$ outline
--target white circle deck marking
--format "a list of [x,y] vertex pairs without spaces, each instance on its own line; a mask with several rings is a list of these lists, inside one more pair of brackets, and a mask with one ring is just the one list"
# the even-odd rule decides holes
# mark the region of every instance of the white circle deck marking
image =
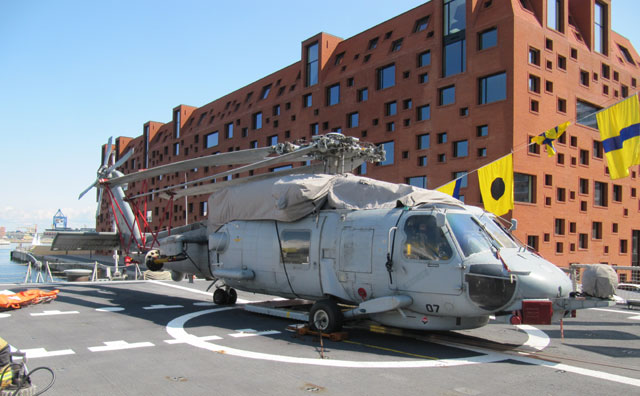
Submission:
[[101,312],[117,312],[122,311],[126,308],[120,307],[104,307],[100,308],[97,308],[96,311]]
[[390,361],[360,361],[315,359],[263,353],[237,349],[208,342],[186,332],[184,326],[187,321],[203,315],[220,312],[238,308],[236,307],[225,307],[214,309],[205,310],[183,315],[172,320],[166,326],[167,332],[175,339],[198,348],[240,357],[281,362],[325,366],[361,368],[417,368],[440,367],[457,366],[484,363],[488,363],[505,360],[504,356],[492,353],[485,353],[479,356],[467,358],[432,360]]

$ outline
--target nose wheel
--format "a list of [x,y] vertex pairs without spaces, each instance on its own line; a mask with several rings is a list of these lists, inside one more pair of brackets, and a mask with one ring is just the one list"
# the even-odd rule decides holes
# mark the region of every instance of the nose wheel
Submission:
[[232,305],[236,303],[237,299],[237,294],[236,289],[230,288],[226,290],[222,288],[217,288],[213,294],[213,302],[218,305]]

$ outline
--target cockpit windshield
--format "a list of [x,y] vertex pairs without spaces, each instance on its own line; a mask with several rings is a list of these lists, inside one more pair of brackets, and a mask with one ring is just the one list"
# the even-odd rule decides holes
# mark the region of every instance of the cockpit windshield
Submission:
[[483,223],[488,230],[500,243],[504,248],[517,248],[521,247],[500,225],[496,223],[496,221],[492,216],[485,213],[484,215],[478,216],[479,220]]
[[446,216],[448,223],[460,246],[465,256],[469,256],[476,253],[492,251],[492,245],[495,241],[489,233],[487,233],[474,217],[470,214],[449,212]]

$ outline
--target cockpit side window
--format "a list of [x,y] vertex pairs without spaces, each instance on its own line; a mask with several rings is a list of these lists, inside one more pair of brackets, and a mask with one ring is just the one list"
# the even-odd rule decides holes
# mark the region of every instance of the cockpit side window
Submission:
[[450,259],[452,255],[452,249],[443,232],[437,225],[435,217],[431,215],[415,215],[408,218],[405,223],[403,230],[406,238],[403,249],[404,258],[414,260],[445,261]]

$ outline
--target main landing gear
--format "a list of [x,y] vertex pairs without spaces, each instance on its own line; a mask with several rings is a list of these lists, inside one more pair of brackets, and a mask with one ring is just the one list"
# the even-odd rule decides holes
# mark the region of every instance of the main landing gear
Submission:
[[235,289],[231,288],[217,288],[213,294],[213,302],[218,305],[234,305],[237,300],[237,293]]
[[331,333],[339,331],[342,328],[343,316],[336,302],[330,299],[315,301],[309,313],[309,325],[312,330],[321,332],[322,333]]

